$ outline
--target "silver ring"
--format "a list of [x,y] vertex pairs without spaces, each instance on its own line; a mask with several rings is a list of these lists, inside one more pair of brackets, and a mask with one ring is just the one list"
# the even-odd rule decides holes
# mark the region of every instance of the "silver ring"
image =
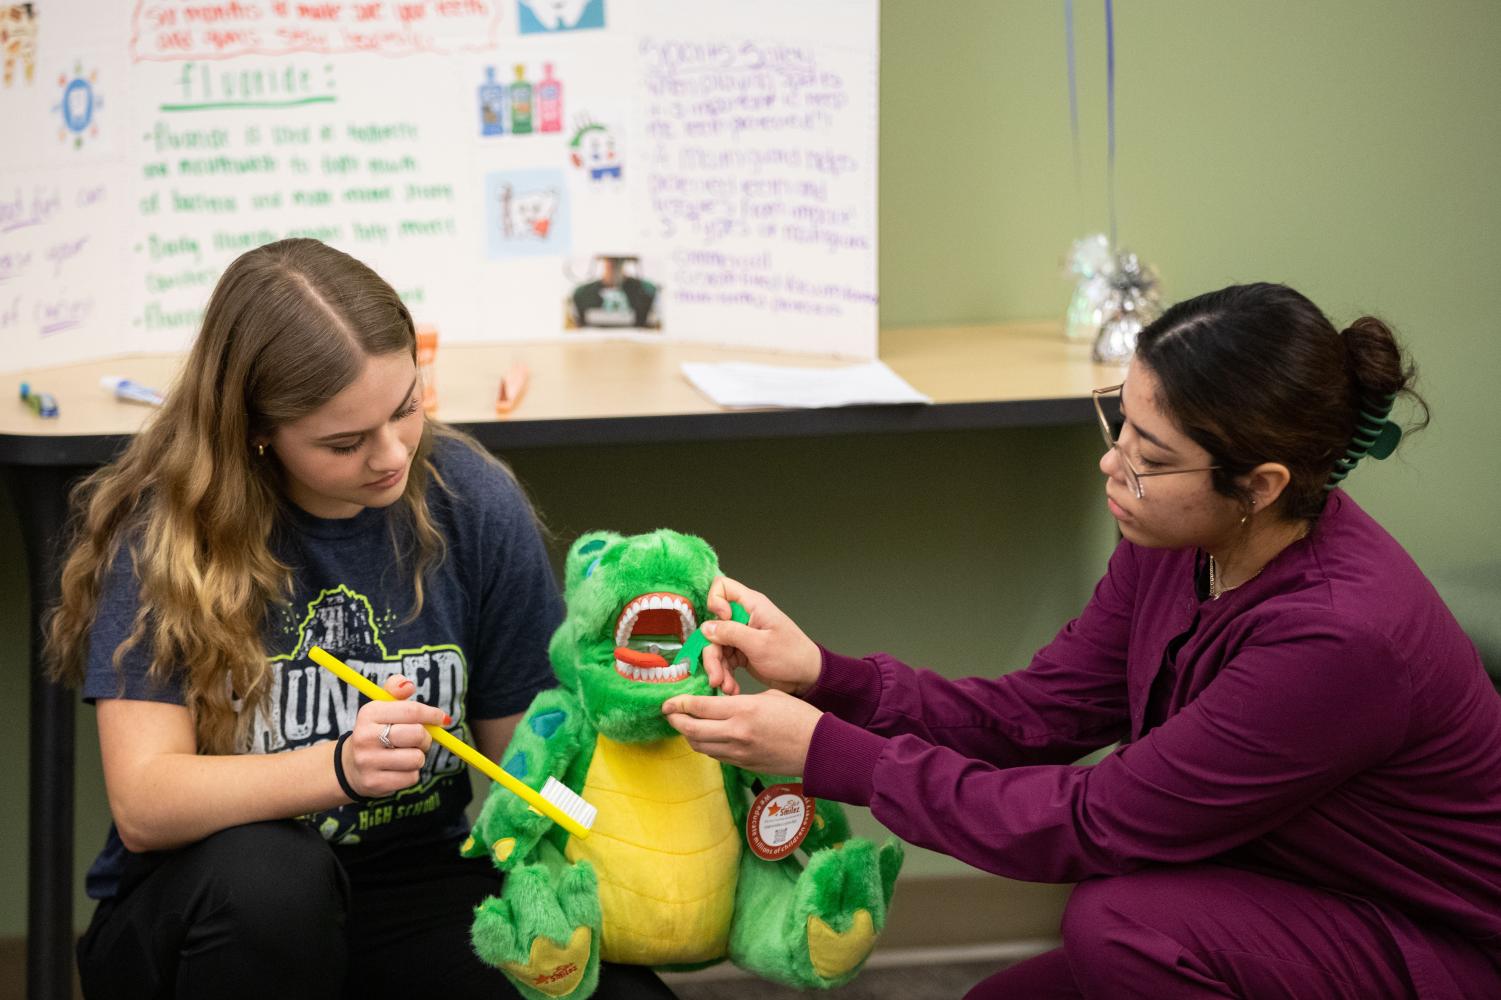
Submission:
[[385,748],[390,749],[394,748],[390,738],[390,733],[393,725],[388,723],[384,725],[378,735],[378,740]]

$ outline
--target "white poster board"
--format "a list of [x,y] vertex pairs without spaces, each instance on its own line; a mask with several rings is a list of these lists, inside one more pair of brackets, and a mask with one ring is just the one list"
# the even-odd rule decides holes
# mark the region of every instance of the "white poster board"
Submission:
[[868,358],[876,353],[877,0],[389,0],[226,0],[0,0],[0,371],[140,352],[180,352],[192,338],[217,275],[240,252],[287,235],[314,235],[368,262],[399,289],[418,322],[437,326],[444,343],[629,336]]

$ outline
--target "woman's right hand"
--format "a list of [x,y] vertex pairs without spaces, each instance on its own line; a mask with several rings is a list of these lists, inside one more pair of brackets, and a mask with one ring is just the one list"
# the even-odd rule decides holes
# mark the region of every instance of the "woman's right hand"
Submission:
[[[385,680],[384,687],[397,701],[370,701],[359,709],[352,735],[342,747],[345,774],[354,790],[368,797],[382,797],[415,785],[433,739],[423,725],[448,726],[452,719],[439,708],[407,700],[415,693],[415,684],[406,676],[392,675]],[[389,748],[379,738],[389,724]]]
[[[789,617],[782,612],[765,596],[728,577],[720,576],[711,585],[707,602],[709,610],[722,620],[704,622],[703,633],[711,643],[703,652],[703,662],[710,685],[730,696],[741,692],[733,671],[743,668],[767,687],[799,696],[816,682],[821,670],[821,655],[818,648]],[[749,613],[749,624],[731,621],[730,602],[740,603]]]

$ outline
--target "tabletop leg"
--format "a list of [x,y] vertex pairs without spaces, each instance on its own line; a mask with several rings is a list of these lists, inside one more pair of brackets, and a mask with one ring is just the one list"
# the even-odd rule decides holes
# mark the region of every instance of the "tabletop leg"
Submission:
[[43,466],[9,470],[7,477],[20,522],[28,566],[30,645],[29,831],[27,973],[27,1000],[68,1000],[72,997],[74,933],[72,923],[73,894],[75,695],[71,690],[47,681],[43,673],[41,621],[45,610],[55,598],[63,553],[68,488],[83,469]]

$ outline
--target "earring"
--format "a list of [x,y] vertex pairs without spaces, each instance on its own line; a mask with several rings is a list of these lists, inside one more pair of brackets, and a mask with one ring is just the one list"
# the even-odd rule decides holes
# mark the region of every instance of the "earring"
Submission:
[[1250,503],[1250,509],[1242,517],[1239,522],[1241,525],[1245,525],[1249,517],[1254,513],[1255,503],[1253,499]]
[[263,458],[265,455],[266,449],[264,443],[258,443],[256,447],[257,456]]

